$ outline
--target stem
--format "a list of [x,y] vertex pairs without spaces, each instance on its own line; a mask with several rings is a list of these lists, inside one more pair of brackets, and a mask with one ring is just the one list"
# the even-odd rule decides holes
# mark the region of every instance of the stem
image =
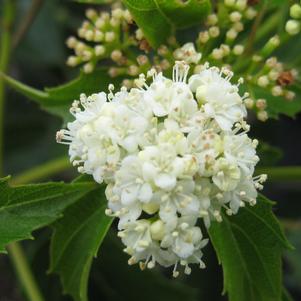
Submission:
[[21,24],[15,34],[13,38],[13,48],[16,48],[17,46],[26,34],[28,30],[33,22],[43,3],[43,0],[33,0],[29,9]]
[[32,274],[30,270],[30,268],[25,255],[21,247],[18,243],[11,243],[8,247],[9,254],[14,265],[19,278],[21,281],[28,299],[28,300],[33,301],[44,301],[44,300],[37,286]]
[[288,219],[281,218],[280,220],[281,222],[284,227],[285,228],[289,230],[300,230],[301,228],[301,222],[300,220],[296,220]]
[[[2,27],[0,44],[0,72],[6,72],[8,65],[10,57],[11,43],[11,33],[15,12],[15,0],[4,0],[3,7],[3,18],[1,23]],[[3,129],[4,107],[5,93],[4,80],[0,77],[0,176],[3,172]]]
[[[12,261],[19,279],[22,285],[27,296],[28,300],[33,301],[45,301],[44,300],[31,271],[25,255],[19,243],[12,243],[7,247]],[[69,160],[65,157],[60,157],[22,173],[13,179],[13,184],[25,184],[54,174],[64,170],[71,166]]]
[[69,161],[67,157],[63,157],[57,158],[48,162],[33,168],[22,173],[13,178],[12,181],[13,184],[24,184],[32,182],[43,179],[50,176],[58,173],[67,169],[71,167],[70,161]]
[[[25,256],[21,247],[18,243],[11,243],[8,247],[10,257],[16,271],[16,273],[21,284],[24,289],[26,295],[30,301],[44,301],[35,280]],[[3,0],[3,17],[1,27],[2,27],[0,45],[0,72],[4,74],[7,70],[11,53],[11,34],[15,13],[16,6],[15,0]],[[3,124],[4,112],[5,90],[4,80],[0,76],[0,177],[3,173]]]
[[260,24],[266,11],[267,5],[267,4],[265,1],[260,11],[257,16],[251,30],[251,33],[250,33],[246,48],[245,53],[249,55],[251,53],[252,53],[254,41]]
[[267,174],[268,176],[268,180],[273,181],[301,181],[301,166],[285,166],[283,167],[267,167],[257,168],[256,170],[256,174]]
[[276,29],[278,24],[279,24],[279,19],[281,16],[281,12],[277,11],[273,13],[274,14],[267,19],[266,19],[264,23],[263,22],[259,28],[258,28],[254,41],[255,43],[258,42],[264,38],[271,35],[275,30]]

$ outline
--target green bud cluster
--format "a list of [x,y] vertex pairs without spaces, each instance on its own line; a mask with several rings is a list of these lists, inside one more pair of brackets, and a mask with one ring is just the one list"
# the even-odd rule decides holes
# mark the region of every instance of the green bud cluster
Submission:
[[290,35],[296,35],[300,33],[301,29],[301,5],[296,3],[290,7],[290,15],[291,19],[287,21],[285,28],[287,33]]
[[[293,101],[295,94],[290,87],[297,81],[298,73],[295,69],[288,68],[273,55],[274,51],[281,45],[282,41],[278,35],[270,37],[259,50],[251,50],[250,45],[250,32],[260,15],[261,4],[251,4],[246,0],[218,0],[214,12],[207,17],[195,41],[183,45],[172,35],[168,40],[166,45],[162,45],[156,49],[152,49],[146,40],[142,30],[136,27],[129,12],[122,8],[113,9],[111,14],[107,13],[98,13],[90,8],[86,13],[87,19],[78,30],[79,38],[71,37],[67,40],[68,47],[74,50],[75,54],[69,57],[67,63],[70,66],[82,65],[84,72],[88,73],[92,72],[100,62],[105,61],[108,68],[109,76],[113,78],[119,76],[123,78],[123,85],[129,88],[135,86],[134,78],[141,73],[145,73],[153,66],[158,72],[163,71],[167,74],[171,74],[175,60],[182,60],[191,65],[191,72],[196,73],[200,72],[206,63],[221,68],[226,67],[234,72],[237,78],[243,77],[245,81],[245,88],[249,93],[249,97],[245,99],[246,107],[255,112],[259,120],[264,121],[268,119],[268,105],[266,100],[252,92],[259,89],[267,91],[274,97],[281,97],[287,101]],[[300,30],[301,6],[295,3],[290,9],[290,15],[292,19],[287,22],[286,28],[291,35]]]

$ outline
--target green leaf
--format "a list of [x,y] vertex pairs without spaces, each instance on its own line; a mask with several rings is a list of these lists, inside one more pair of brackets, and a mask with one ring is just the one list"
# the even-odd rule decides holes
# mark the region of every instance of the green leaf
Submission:
[[108,76],[107,70],[103,68],[99,68],[90,74],[81,73],[77,78],[63,85],[52,88],[45,88],[45,91],[40,91],[30,87],[6,75],[2,74],[1,75],[5,82],[12,88],[32,100],[38,103],[45,110],[55,115],[62,117],[65,122],[72,120],[72,116],[69,112],[69,109],[73,101],[79,98],[80,93],[86,93],[87,95],[107,90],[110,83],[117,84],[122,80],[118,77],[113,79]]
[[146,38],[153,47],[157,47],[166,41],[176,28],[183,28],[198,24],[200,24],[204,18],[210,11],[211,5],[209,0],[187,0],[189,1],[181,0],[122,0],[131,13],[135,21],[143,31]]
[[53,226],[54,232],[51,243],[51,255],[50,272],[55,272],[59,274],[63,285],[64,293],[69,294],[77,301],[82,301],[87,300],[87,287],[89,275],[93,257],[95,257],[100,246],[112,222],[112,218],[107,217],[104,212],[106,206],[106,202],[102,185],[99,188],[88,194],[79,201],[68,208],[64,213],[64,217],[56,222]]
[[215,249],[220,263],[222,264],[224,276],[224,291],[228,293],[230,301],[282,301],[282,295],[281,255],[284,248],[293,248],[285,237],[281,228],[276,218],[272,212],[272,203],[260,194],[257,206],[241,208],[239,214],[229,217],[224,214],[222,223],[213,223],[209,230],[209,234],[213,245]]
[[8,178],[0,179],[0,252],[5,252],[5,246],[12,242],[27,239],[32,239],[31,232],[48,225],[62,216],[62,212],[70,205],[78,200],[97,186],[93,183],[74,183],[70,184],[62,183],[51,183],[28,185],[24,185],[13,187],[8,186]]

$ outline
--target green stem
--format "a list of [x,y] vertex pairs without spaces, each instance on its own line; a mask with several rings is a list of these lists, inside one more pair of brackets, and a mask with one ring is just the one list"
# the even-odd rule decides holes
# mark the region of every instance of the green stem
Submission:
[[30,267],[28,263],[25,255],[21,247],[18,243],[11,243],[8,247],[9,254],[14,265],[17,273],[21,281],[28,299],[28,300],[33,301],[44,301],[44,300],[37,286],[34,278],[31,272]]
[[295,220],[291,219],[281,218],[280,220],[285,229],[292,230],[300,230],[301,228],[301,221],[299,220]]
[[258,29],[254,40],[254,43],[260,42],[263,38],[267,38],[267,37],[272,35],[273,31],[274,33],[276,28],[279,23],[279,20],[281,16],[281,12],[278,11],[280,10],[276,10],[270,17],[265,19],[265,22],[261,23],[261,25]]
[[[12,28],[15,12],[15,0],[4,0],[3,7],[3,18],[1,23],[2,32],[1,30],[0,51],[0,72],[6,72],[9,63],[11,46],[11,34]],[[4,82],[2,78],[0,78],[0,176],[3,172],[3,126],[4,110],[5,90]]]
[[23,18],[22,22],[20,25],[13,38],[13,48],[16,48],[17,46],[26,34],[28,30],[34,21],[43,3],[43,0],[33,0],[29,9],[27,13]]
[[259,13],[258,14],[252,27],[251,32],[248,39],[246,48],[245,53],[246,55],[250,55],[251,52],[252,54],[254,43],[255,38],[258,31],[258,28],[266,12],[267,4],[268,3],[264,2]]
[[271,181],[301,181],[301,166],[285,166],[283,167],[267,167],[257,168],[256,170],[256,174],[267,174],[268,176],[268,180]]
[[67,169],[71,167],[71,166],[70,162],[67,157],[63,157],[57,158],[48,162],[33,168],[22,173],[13,178],[12,181],[13,184],[24,184],[29,183],[46,178],[50,176],[58,173]]
[[[21,283],[23,287],[29,301],[44,301],[33,275],[31,271],[25,255],[19,243],[11,243],[8,247],[8,251],[15,268],[16,272]],[[24,184],[38,180],[49,176],[65,170],[71,166],[69,160],[65,157],[60,157],[39,166],[33,168],[17,176],[12,180],[13,184]]]
[[[26,258],[21,247],[18,243],[13,243],[8,246],[9,255],[14,266],[19,280],[24,290],[26,295],[30,301],[44,301],[37,285]],[[0,73],[6,73],[9,63],[12,49],[11,47],[12,41],[11,37],[13,22],[15,18],[16,2],[15,0],[3,0],[3,15],[1,27],[0,54]],[[5,95],[5,88],[4,79],[0,77],[0,177],[3,173],[3,127]]]
[[[15,268],[16,272],[29,301],[44,301],[44,300],[31,271],[25,255],[19,243],[13,243],[8,246],[8,251],[12,262]],[[12,180],[13,184],[24,184],[35,181],[39,179],[44,178],[57,173],[66,169],[71,166],[69,160],[65,157],[61,157],[41,165],[27,171],[17,176]]]

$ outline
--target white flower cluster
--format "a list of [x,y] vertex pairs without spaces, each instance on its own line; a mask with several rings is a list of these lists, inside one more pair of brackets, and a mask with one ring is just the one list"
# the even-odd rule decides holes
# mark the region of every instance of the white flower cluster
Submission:
[[243,119],[247,115],[243,99],[238,92],[238,85],[231,84],[230,80],[233,75],[229,70],[210,67],[206,63],[200,72],[187,79],[189,66],[180,60],[174,66],[172,80],[153,70],[148,71],[148,79],[142,73],[136,81],[137,88],[128,89],[124,88],[113,94],[114,87],[110,84],[108,96],[103,92],[88,97],[81,95],[80,100],[73,103],[71,111],[76,120],[68,124],[68,129],[59,131],[56,136],[58,141],[69,145],[69,154],[71,160],[81,173],[91,174],[97,183],[107,183],[106,193],[108,204],[107,214],[119,218],[119,235],[126,246],[125,251],[130,255],[129,264],[140,262],[140,267],[153,268],[156,262],[163,266],[174,266],[173,275],[178,276],[177,266],[183,264],[186,275],[192,271],[188,264],[198,263],[201,268],[205,267],[202,257],[202,249],[209,240],[203,238],[200,226],[201,219],[208,228],[212,220],[222,222],[222,211],[229,215],[236,214],[240,208],[247,204],[256,205],[257,189],[261,189],[266,176],[253,177],[254,168],[258,160],[255,149],[258,142],[249,138],[247,134],[249,127]]

